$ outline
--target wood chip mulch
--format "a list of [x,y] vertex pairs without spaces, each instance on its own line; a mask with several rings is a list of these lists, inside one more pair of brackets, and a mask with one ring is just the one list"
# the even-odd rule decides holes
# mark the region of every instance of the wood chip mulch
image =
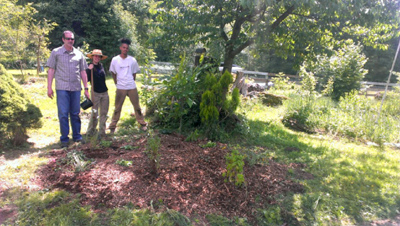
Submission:
[[[161,158],[158,174],[152,173],[146,151],[147,137],[143,135],[136,137],[130,141],[113,141],[110,148],[95,149],[89,144],[69,148],[68,150],[54,149],[50,154],[50,162],[38,170],[35,183],[44,188],[57,189],[63,189],[74,194],[80,194],[81,203],[85,205],[91,205],[95,211],[101,211],[104,207],[109,208],[121,207],[131,205],[141,208],[157,208],[161,210],[165,207],[176,210],[190,218],[195,217],[205,219],[206,214],[220,214],[231,219],[235,217],[247,218],[250,223],[256,223],[257,208],[265,208],[269,205],[276,204],[274,197],[279,194],[284,194],[289,192],[298,193],[305,192],[301,184],[294,182],[288,174],[288,169],[295,173],[295,179],[311,179],[312,175],[305,173],[302,169],[306,166],[298,164],[285,165],[269,160],[264,164],[255,164],[250,166],[246,161],[244,168],[245,186],[237,187],[233,184],[224,182],[222,173],[226,171],[225,157],[231,150],[226,144],[217,143],[215,147],[203,148],[198,144],[206,145],[207,141],[193,142],[186,142],[183,136],[172,134],[167,135],[161,135],[161,146],[159,150]],[[67,153],[73,150],[82,151],[86,157],[96,160],[89,168],[81,172],[74,172],[70,165],[64,161]],[[131,166],[123,166],[116,164],[117,160],[133,161]],[[127,145],[134,146],[133,150],[126,150]]]

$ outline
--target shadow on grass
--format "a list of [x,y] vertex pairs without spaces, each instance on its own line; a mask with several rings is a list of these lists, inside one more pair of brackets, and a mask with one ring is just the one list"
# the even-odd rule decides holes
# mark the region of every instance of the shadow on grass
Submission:
[[251,145],[268,147],[267,154],[274,160],[287,163],[293,162],[307,164],[307,172],[314,174],[314,179],[301,181],[306,187],[306,194],[295,194],[278,197],[286,211],[294,216],[301,222],[310,225],[315,223],[320,224],[365,224],[377,218],[392,218],[396,216],[400,207],[399,176],[400,168],[397,160],[386,157],[385,151],[331,141],[324,139],[317,140],[306,134],[290,131],[281,124],[276,122],[267,123],[260,121],[248,121],[251,129],[250,138],[246,142]]

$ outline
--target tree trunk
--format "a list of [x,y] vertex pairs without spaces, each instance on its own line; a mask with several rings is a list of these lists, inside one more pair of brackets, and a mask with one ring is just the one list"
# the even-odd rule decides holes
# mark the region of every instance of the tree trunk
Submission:
[[37,77],[39,77],[39,74],[41,70],[40,55],[41,39],[41,35],[38,36],[38,40],[37,55]]
[[22,81],[25,82],[25,76],[23,70],[23,65],[22,60],[19,61],[20,65],[20,68],[22,76]]
[[235,55],[233,55],[233,52],[230,47],[226,47],[225,51],[224,64],[223,71],[221,72],[224,72],[226,70],[230,72],[232,71],[233,60],[234,60]]

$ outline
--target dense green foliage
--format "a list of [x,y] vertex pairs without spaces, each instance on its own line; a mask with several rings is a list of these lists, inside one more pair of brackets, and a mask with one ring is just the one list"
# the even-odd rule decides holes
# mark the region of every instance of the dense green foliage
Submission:
[[157,17],[161,29],[163,29],[164,43],[171,51],[185,47],[205,46],[209,48],[211,53],[216,59],[223,60],[225,68],[229,71],[235,57],[248,47],[255,45],[255,47],[245,51],[251,56],[257,56],[263,50],[272,52],[284,58],[288,56],[296,56],[297,63],[301,63],[304,58],[326,51],[337,46],[337,40],[352,38],[365,45],[382,48],[387,48],[387,41],[391,40],[397,27],[398,19],[396,19],[398,2],[394,1],[361,0],[356,2],[346,2],[338,0],[302,1],[286,1],[265,0],[256,2],[249,0],[237,0],[233,1],[215,0],[198,1],[192,0],[182,2],[177,0],[163,2]]
[[37,12],[31,3],[23,5],[17,5],[17,0],[0,0],[0,28],[0,62],[8,68],[17,68],[21,70],[22,75],[24,75],[23,70],[36,64],[37,66],[37,74],[39,73],[40,65],[48,57],[50,52],[47,47],[48,43],[48,34],[57,24],[50,22],[44,18],[40,17],[35,19],[34,16]]
[[[135,56],[143,67],[152,59],[177,62],[182,52],[193,53],[196,47],[207,47],[209,54],[219,62],[224,61],[228,71],[233,61],[246,69],[278,73],[296,74],[302,62],[309,57],[328,52],[337,46],[338,41],[349,38],[365,46],[365,54],[369,59],[366,65],[368,72],[366,79],[370,81],[386,81],[397,44],[396,30],[399,23],[396,9],[399,5],[398,0],[392,1],[362,0],[356,2],[346,3],[340,0],[302,1],[284,1],[266,0],[255,2],[247,0],[223,1],[160,1],[148,0],[126,1],[111,1],[75,0],[71,1],[35,0],[30,1],[0,0],[1,26],[5,28],[0,31],[1,48],[0,62],[7,66],[21,69],[45,62],[48,57],[49,49],[62,45],[61,38],[62,31],[69,29],[76,34],[75,46],[82,48],[85,53],[97,47],[102,49],[104,54],[111,56],[103,62],[108,67],[111,57],[119,53],[118,38],[127,37],[133,40],[130,54]],[[394,68],[399,71],[400,66]]]
[[190,131],[195,128],[200,128],[208,138],[216,139],[217,131],[222,130],[227,127],[235,127],[236,123],[234,113],[240,102],[239,91],[235,88],[231,94],[228,91],[229,86],[232,82],[232,74],[228,72],[223,74],[210,72],[206,65],[194,68],[186,67],[184,61],[182,60],[179,68],[175,75],[163,78],[161,82],[157,79],[154,83],[149,83],[154,90],[150,90],[144,89],[143,93],[148,101],[148,113],[153,114],[155,123],[171,129],[177,129]]
[[5,70],[4,66],[0,64],[0,77],[1,81],[0,86],[0,144],[11,139],[14,145],[21,145],[27,140],[27,129],[32,128],[39,128],[41,125],[41,120],[42,115],[40,109],[31,103],[28,95],[18,83],[14,81],[12,76]]
[[[31,42],[33,45],[38,43],[35,28],[30,21],[45,21],[45,25],[51,25],[53,21],[54,23],[59,24],[53,30],[53,26],[46,30],[45,37],[49,39],[49,43],[43,42],[41,43],[50,49],[63,45],[61,38],[63,30],[72,30],[75,34],[75,46],[82,48],[84,52],[88,52],[95,48],[102,49],[104,54],[110,57],[103,62],[108,65],[114,55],[119,54],[119,44],[118,40],[123,37],[129,38],[133,41],[130,47],[137,59],[142,64],[154,58],[152,49],[148,48],[146,44],[149,33],[149,11],[152,6],[152,1],[133,1],[129,2],[108,0],[104,1],[85,1],[87,0],[59,1],[46,0],[42,1],[34,0],[29,4],[24,1],[19,1],[17,6],[15,1],[9,1],[14,4],[11,6],[4,6],[0,4],[2,14],[4,13],[6,17],[4,21],[22,20],[23,24],[18,24],[19,28],[15,32],[19,38],[25,38],[17,43],[9,41],[10,47],[7,51],[8,55],[17,57],[21,57],[21,53],[36,56],[35,52],[28,48]],[[13,9],[23,9],[24,14],[18,13],[11,14],[4,10],[8,8]],[[25,62],[31,65],[37,62],[36,60],[26,59]],[[40,59],[45,62],[47,59],[46,55]],[[15,48],[22,49],[16,54]],[[36,27],[46,28],[39,24]],[[0,40],[2,40],[2,34],[0,34]],[[13,59],[1,59],[9,61]]]
[[355,92],[348,93],[337,102],[331,100],[330,98],[314,96],[310,98],[305,98],[305,96],[293,95],[289,100],[285,102],[286,110],[283,121],[285,125],[296,130],[311,132],[321,131],[325,133],[343,136],[370,141],[380,144],[387,142],[394,143],[400,142],[399,136],[400,130],[399,117],[400,113],[399,106],[399,92],[390,92],[387,99],[384,103],[380,118],[378,119],[380,101],[369,99],[359,95]]
[[[350,43],[345,43],[343,47],[336,51],[335,50],[331,56],[321,55],[316,57],[316,61],[312,61],[305,63],[305,68],[314,74],[318,78],[320,91],[323,87],[332,86],[331,91],[329,94],[335,100],[337,100],[353,90],[359,90],[361,86],[360,82],[361,82],[367,72],[364,68],[366,58],[364,54],[362,54],[362,46],[353,44],[350,40]],[[302,74],[299,76],[305,76],[304,73],[308,73],[304,70],[301,70]]]
[[[367,61],[365,64],[365,69],[369,70],[365,76],[364,81],[386,82],[389,74],[393,63],[396,52],[397,47],[400,41],[398,35],[391,40],[388,42],[389,46],[387,50],[373,48],[369,46],[365,46],[364,51],[365,56],[369,59]],[[400,64],[396,61],[394,67],[394,71],[400,72]],[[391,80],[392,84],[397,82],[397,78],[392,75]]]

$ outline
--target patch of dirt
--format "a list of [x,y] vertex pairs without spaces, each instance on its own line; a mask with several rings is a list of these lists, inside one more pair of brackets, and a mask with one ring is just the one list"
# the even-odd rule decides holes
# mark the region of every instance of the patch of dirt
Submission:
[[[200,142],[186,142],[181,135],[161,135],[161,145],[160,150],[161,158],[159,171],[157,175],[151,173],[151,167],[145,152],[147,139],[144,135],[131,142],[114,141],[112,147],[94,150],[90,149],[90,143],[78,147],[83,153],[96,161],[88,170],[81,172],[73,172],[70,166],[62,162],[69,150],[53,150],[50,154],[51,161],[38,170],[35,183],[44,188],[57,189],[63,189],[71,193],[81,193],[81,204],[93,206],[95,210],[101,211],[103,207],[111,208],[124,206],[128,204],[143,208],[152,207],[161,210],[165,207],[176,210],[187,216],[199,216],[204,218],[208,213],[221,214],[229,218],[238,217],[245,217],[251,222],[256,222],[255,215],[258,208],[263,208],[270,204],[276,204],[274,197],[278,194],[290,192],[299,193],[305,192],[303,186],[291,180],[287,174],[289,169],[300,178],[309,179],[313,176],[301,171],[306,166],[299,164],[284,165],[271,161],[265,164],[257,164],[253,166],[245,165],[244,175],[247,186],[238,187],[230,183],[225,183],[221,173],[226,172],[225,157],[229,151],[225,144],[219,143],[213,148],[203,148],[199,146],[207,143],[206,141]],[[128,167],[116,164],[116,160],[132,161],[132,165]],[[135,146],[134,150],[125,150],[126,145]]]
[[400,226],[400,216],[399,214],[396,218],[392,219],[388,219],[384,220],[374,221],[369,224],[364,225],[367,226]]
[[0,225],[1,225],[7,221],[7,220],[12,222],[16,217],[18,212],[18,210],[17,206],[13,205],[6,205],[8,206],[1,207],[0,210]]

